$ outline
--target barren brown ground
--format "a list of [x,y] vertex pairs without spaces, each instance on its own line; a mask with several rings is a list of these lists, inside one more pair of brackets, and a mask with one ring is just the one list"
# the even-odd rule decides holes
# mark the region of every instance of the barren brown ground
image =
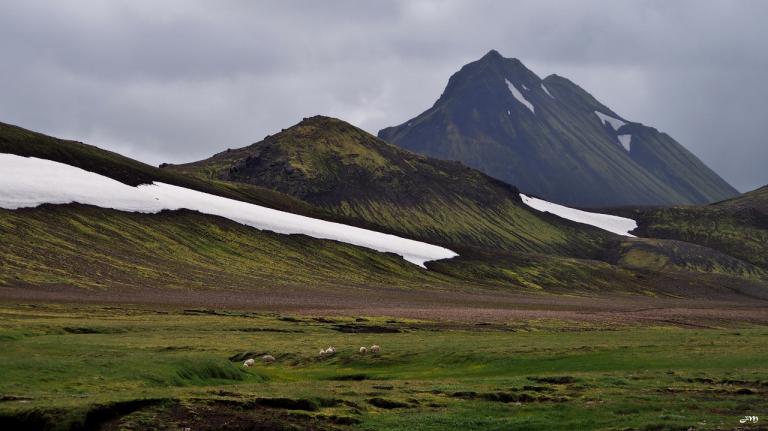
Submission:
[[627,295],[575,296],[527,293],[492,290],[457,291],[384,289],[380,288],[322,288],[306,286],[280,287],[261,287],[248,290],[230,290],[212,289],[206,290],[158,289],[88,290],[66,286],[0,286],[0,302],[11,303],[48,302],[82,304],[128,304],[153,307],[196,307],[296,314],[312,316],[381,316],[470,323],[527,321],[541,319],[615,325],[641,324],[652,325],[659,324],[704,327],[738,324],[768,324],[768,302],[744,297],[727,301]]

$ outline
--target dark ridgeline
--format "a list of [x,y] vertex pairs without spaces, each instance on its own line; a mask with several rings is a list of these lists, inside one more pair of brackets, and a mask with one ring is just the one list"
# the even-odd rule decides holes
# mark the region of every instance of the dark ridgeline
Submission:
[[505,58],[493,49],[482,58],[465,66],[451,77],[442,95],[430,109],[400,125],[379,131],[380,138],[415,152],[446,160],[457,160],[516,186],[521,190],[562,204],[587,207],[626,205],[704,204],[735,196],[738,192],[670,136],[655,129],[624,119],[568,79],[555,75],[541,79],[516,59]]

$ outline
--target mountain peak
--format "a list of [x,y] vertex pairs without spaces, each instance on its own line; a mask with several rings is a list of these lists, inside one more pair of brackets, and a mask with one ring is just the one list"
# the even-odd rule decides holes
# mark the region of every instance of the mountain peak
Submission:
[[[447,100],[460,93],[474,94],[476,90],[482,92],[490,90],[499,94],[505,94],[506,82],[509,81],[529,88],[538,87],[541,80],[536,74],[527,68],[519,59],[503,57],[498,51],[492,49],[481,58],[466,65],[450,77],[449,81],[443,93],[436,103],[436,105],[442,101]],[[475,90],[466,91],[469,87]]]
[[486,59],[486,60],[499,59],[504,59],[504,57],[497,51],[498,50],[492,49],[486,53],[481,59],[481,60]]
[[561,76],[551,75],[542,80],[518,59],[503,57],[497,50],[491,50],[481,58],[464,66],[451,77],[443,93],[430,109],[398,126],[384,129],[378,133],[380,138],[417,153],[448,160],[457,160],[550,201],[578,206],[585,206],[706,203],[734,196],[735,190],[677,142],[653,129],[628,121],[601,103],[578,85]]
[[518,58],[511,57],[511,58],[504,57],[501,53],[494,49],[489,50],[484,56],[479,59],[480,62],[489,61],[499,61],[510,62],[514,63],[518,65],[524,65]]

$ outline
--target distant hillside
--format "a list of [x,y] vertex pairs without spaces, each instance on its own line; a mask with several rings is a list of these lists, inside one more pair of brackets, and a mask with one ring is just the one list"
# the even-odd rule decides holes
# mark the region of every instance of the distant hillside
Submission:
[[755,190],[748,192],[736,197],[714,204],[714,206],[722,208],[743,209],[754,209],[764,214],[768,215],[768,184]]
[[441,159],[457,160],[550,201],[573,206],[581,206],[702,204],[722,200],[736,195],[737,191],[670,136],[655,129],[625,119],[598,101],[583,89],[567,79],[554,75],[541,79],[516,59],[503,58],[497,51],[491,51],[479,60],[468,64],[451,77],[444,92],[430,109],[398,126],[382,129],[378,136],[405,149]]
[[673,239],[697,244],[717,250],[768,270],[768,185],[735,198],[704,206],[688,206],[665,208],[618,209],[611,212],[635,219],[638,223],[637,235],[647,237]]
[[516,188],[456,162],[443,161],[414,154],[387,143],[341,120],[319,116],[308,119],[250,146],[225,151],[205,160],[189,164],[167,166],[167,170],[204,179],[222,180],[265,187],[287,194],[345,218],[358,220],[376,228],[433,243],[450,245],[452,249],[475,246],[511,250],[594,256],[600,253],[605,243],[612,235],[600,230],[532,210],[522,203]]

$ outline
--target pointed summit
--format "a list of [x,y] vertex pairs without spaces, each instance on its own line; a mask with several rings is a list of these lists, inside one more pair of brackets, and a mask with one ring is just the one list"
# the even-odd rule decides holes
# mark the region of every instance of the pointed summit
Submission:
[[505,59],[497,50],[493,49],[489,51],[479,60],[482,61],[486,61],[501,60]]
[[497,50],[491,50],[481,58],[466,65],[451,77],[443,94],[437,102],[438,104],[442,101],[450,99],[458,95],[471,93],[489,100],[496,99],[497,105],[507,106],[512,112],[520,107],[525,108],[527,102],[520,103],[523,99],[520,92],[527,91],[533,88],[540,88],[541,79],[516,58],[505,58]]
[[442,95],[430,109],[401,125],[380,130],[379,137],[409,150],[441,159],[457,160],[545,199],[572,206],[587,206],[681,204],[696,204],[724,200],[738,192],[672,138],[652,128],[625,119],[568,79],[553,74],[543,80],[517,59],[503,57],[497,50],[491,50],[481,58],[464,66],[451,77]]

